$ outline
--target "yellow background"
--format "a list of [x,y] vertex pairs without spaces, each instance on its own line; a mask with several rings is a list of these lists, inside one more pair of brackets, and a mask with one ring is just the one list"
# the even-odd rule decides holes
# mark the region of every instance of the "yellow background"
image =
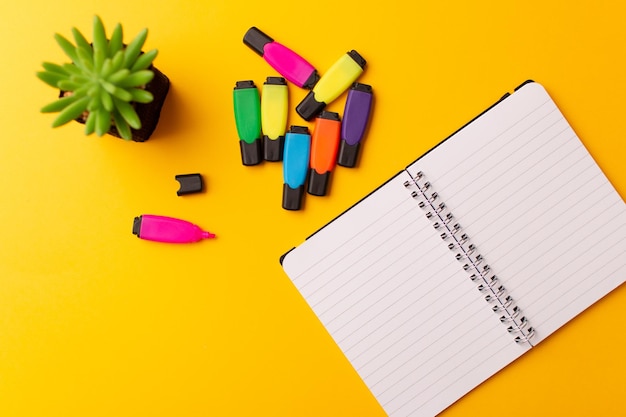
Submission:
[[[544,85],[623,198],[626,194],[626,141],[624,134],[626,83],[626,7],[622,1],[387,1],[379,3],[358,0],[298,2],[284,0],[244,1],[27,0],[0,4],[0,125],[0,416],[381,416],[385,415],[281,269],[279,256],[529,77]],[[354,48],[369,61],[360,81],[372,85],[376,96],[373,117],[358,169],[336,169],[327,198],[306,197],[306,208],[298,213],[281,210],[282,175],[280,163],[242,167],[232,110],[232,88],[237,80],[253,79],[258,86],[274,71],[242,43],[243,34],[253,24],[306,57],[323,73],[339,56]],[[475,415],[626,415],[626,328],[626,288],[622,286],[519,360],[470,393],[443,413],[445,417]],[[52,35],[57,32],[69,37],[75,25],[91,39],[92,16],[100,14],[108,30],[121,21],[128,41],[144,26],[150,29],[146,47],[160,49],[155,64],[173,83],[156,133],[147,143],[133,143],[110,137],[85,137],[78,123],[52,130],[53,116],[38,112],[57,92],[34,77],[43,61],[66,62]],[[219,235],[216,240],[181,246],[142,241],[131,234],[133,216],[151,213],[187,219]],[[204,194],[176,197],[175,174],[202,172],[208,187]],[[293,109],[306,93],[290,85],[290,124],[304,124]],[[342,113],[345,94],[328,108]]]

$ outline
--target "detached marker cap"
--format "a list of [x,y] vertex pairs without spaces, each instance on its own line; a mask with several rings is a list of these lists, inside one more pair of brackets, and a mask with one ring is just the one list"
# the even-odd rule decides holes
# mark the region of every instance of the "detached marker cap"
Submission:
[[203,230],[194,224],[187,221],[164,216],[152,215],[142,215],[135,218],[133,224],[133,233],[141,239],[169,243],[190,243],[199,241],[203,239],[215,238],[214,234]]
[[364,136],[370,115],[373,98],[372,87],[366,84],[354,83],[348,93],[343,114],[343,121],[341,131],[341,140],[337,162],[339,166],[352,167],[356,166],[362,140]]
[[248,80],[244,81],[237,81],[233,93],[233,100],[236,125],[239,138],[242,164],[247,166],[259,164],[263,159],[263,155],[261,131],[261,123],[260,96],[258,90],[253,81]]
[[198,193],[203,191],[204,185],[202,176],[198,173],[193,174],[183,174],[175,176],[175,180],[179,182],[180,186],[177,192],[177,196],[182,196],[187,194]]
[[315,86],[300,103],[296,108],[297,113],[304,119],[309,121],[316,116],[329,104],[343,93],[359,76],[363,71],[367,61],[356,51],[352,50],[344,55],[330,67]]

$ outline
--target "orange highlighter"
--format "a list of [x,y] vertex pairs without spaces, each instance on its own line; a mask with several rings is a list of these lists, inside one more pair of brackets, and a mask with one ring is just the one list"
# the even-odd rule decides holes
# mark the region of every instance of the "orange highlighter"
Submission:
[[340,139],[341,122],[338,113],[326,111],[322,111],[320,115],[316,118],[311,144],[310,171],[308,187],[308,193],[312,195],[321,196],[326,195],[331,172],[336,164],[338,150]]

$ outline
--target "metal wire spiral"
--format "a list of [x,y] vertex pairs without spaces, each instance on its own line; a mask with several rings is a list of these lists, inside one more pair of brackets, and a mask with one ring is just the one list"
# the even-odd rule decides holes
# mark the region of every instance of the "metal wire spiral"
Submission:
[[454,257],[462,264],[462,268],[469,273],[469,277],[477,286],[478,291],[484,295],[484,299],[491,305],[492,311],[500,315],[499,319],[503,324],[508,324],[507,331],[515,336],[515,342],[521,344],[526,343],[531,344],[530,340],[534,335],[534,329],[530,326],[526,317],[522,315],[521,309],[515,304],[513,299],[508,293],[481,254],[477,252],[476,246],[470,242],[469,237],[464,233],[460,224],[454,220],[453,214],[449,211],[444,203],[439,201],[438,193],[431,191],[432,187],[431,183],[425,180],[424,175],[421,171],[416,173],[412,181],[406,180],[403,185],[408,189],[413,189],[410,194],[412,198],[418,201],[418,206],[424,210],[426,216],[432,223],[435,230],[440,231],[441,239],[448,242],[447,246],[451,251],[455,252]]

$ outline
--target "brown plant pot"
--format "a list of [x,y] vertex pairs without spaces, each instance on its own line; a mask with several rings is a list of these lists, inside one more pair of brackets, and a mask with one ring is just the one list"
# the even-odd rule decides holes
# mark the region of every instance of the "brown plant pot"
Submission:
[[[135,110],[141,122],[141,128],[137,130],[131,128],[132,140],[136,142],[143,142],[149,139],[156,128],[159,120],[161,111],[170,87],[170,81],[164,74],[155,67],[148,68],[154,72],[154,77],[144,88],[153,94],[154,98],[152,102],[148,103],[133,103]],[[113,123],[107,134],[120,138],[122,138],[114,124]],[[84,125],[86,118],[80,117],[75,120]],[[60,91],[60,96],[64,95],[64,91]]]

